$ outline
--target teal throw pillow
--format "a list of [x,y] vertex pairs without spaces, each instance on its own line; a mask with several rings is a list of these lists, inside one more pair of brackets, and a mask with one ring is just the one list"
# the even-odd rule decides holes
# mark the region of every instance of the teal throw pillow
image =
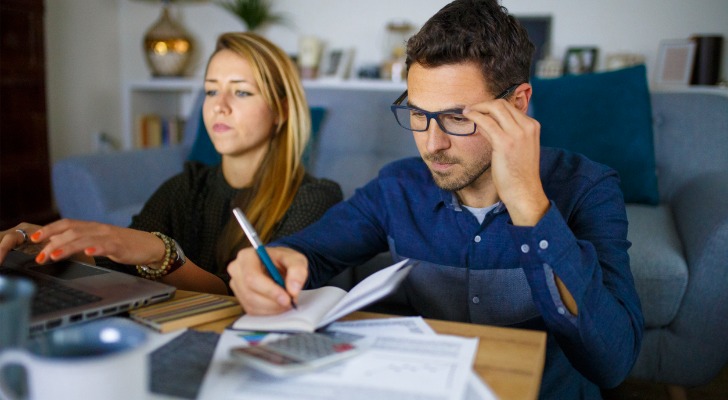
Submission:
[[207,165],[215,165],[221,163],[221,156],[215,149],[207,132],[205,127],[201,108],[200,107],[197,117],[195,139],[190,152],[188,156],[188,160],[193,161],[197,161]]
[[613,167],[619,174],[626,203],[658,204],[658,192],[653,138],[651,105],[645,66],[641,65],[614,71],[580,75],[568,75],[560,78],[546,79],[533,78],[532,82],[533,90],[529,113],[541,124],[541,142],[542,146],[557,147],[580,153],[595,161]]

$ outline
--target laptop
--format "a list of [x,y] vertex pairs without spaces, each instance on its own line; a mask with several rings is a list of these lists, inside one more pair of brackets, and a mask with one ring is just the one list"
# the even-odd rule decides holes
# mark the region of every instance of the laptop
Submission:
[[0,268],[0,276],[9,278],[22,277],[34,281],[36,291],[33,301],[30,324],[30,334],[33,335],[68,325],[92,320],[121,313],[150,304],[170,299],[176,291],[174,287],[132,275],[76,261],[67,260],[39,265],[34,261],[34,256],[15,250],[8,253]]

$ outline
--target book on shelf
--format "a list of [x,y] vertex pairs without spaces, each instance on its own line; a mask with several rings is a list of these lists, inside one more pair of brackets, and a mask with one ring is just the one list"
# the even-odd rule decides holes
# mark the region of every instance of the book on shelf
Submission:
[[233,299],[211,294],[202,293],[183,296],[178,292],[172,300],[154,304],[136,309],[129,312],[130,318],[163,333],[215,321],[240,314],[242,309],[238,302]]
[[135,134],[136,138],[135,142],[137,147],[142,148],[163,146],[182,143],[184,125],[184,121],[178,117],[167,117],[156,114],[142,114],[137,117]]
[[350,313],[358,310],[380,299],[393,292],[405,278],[416,262],[406,259],[378,271],[361,281],[348,292],[338,287],[329,286],[308,290],[303,290],[299,295],[296,308],[277,315],[268,315],[262,316],[244,315],[233,323],[232,329],[241,330],[291,332],[312,332]]

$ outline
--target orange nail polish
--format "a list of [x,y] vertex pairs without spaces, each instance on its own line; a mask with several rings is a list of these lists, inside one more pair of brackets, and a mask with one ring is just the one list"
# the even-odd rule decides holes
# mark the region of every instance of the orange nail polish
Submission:
[[39,241],[41,233],[40,231],[37,231],[30,236],[31,240],[35,242]]
[[35,259],[36,263],[41,264],[45,261],[46,256],[45,253],[42,252],[38,254]]
[[85,254],[90,256],[96,253],[96,249],[94,247],[90,247],[85,249]]
[[64,252],[60,249],[58,249],[51,252],[51,258],[59,258],[63,253]]

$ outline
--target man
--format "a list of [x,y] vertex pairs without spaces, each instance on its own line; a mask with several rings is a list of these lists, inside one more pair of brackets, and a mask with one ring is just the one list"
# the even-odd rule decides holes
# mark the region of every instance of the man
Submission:
[[360,264],[381,251],[389,250],[396,259],[409,258],[421,261],[402,284],[412,309],[424,317],[543,330],[548,333],[547,354],[540,397],[553,399],[600,398],[600,387],[615,387],[628,375],[640,348],[643,320],[629,265],[626,214],[615,171],[570,152],[539,147],[539,123],[525,114],[533,90],[528,83],[532,46],[524,29],[494,0],[455,0],[433,16],[407,44],[408,89],[392,107],[398,123],[412,132],[422,158],[401,160],[384,167],[377,178],[359,190],[351,199],[332,208],[320,221],[300,233],[277,242],[269,250],[272,259],[285,275],[286,291],[266,276],[253,250],[243,250],[227,269],[232,277],[231,287],[249,314],[274,314],[287,310],[303,286],[316,287],[344,268]]

